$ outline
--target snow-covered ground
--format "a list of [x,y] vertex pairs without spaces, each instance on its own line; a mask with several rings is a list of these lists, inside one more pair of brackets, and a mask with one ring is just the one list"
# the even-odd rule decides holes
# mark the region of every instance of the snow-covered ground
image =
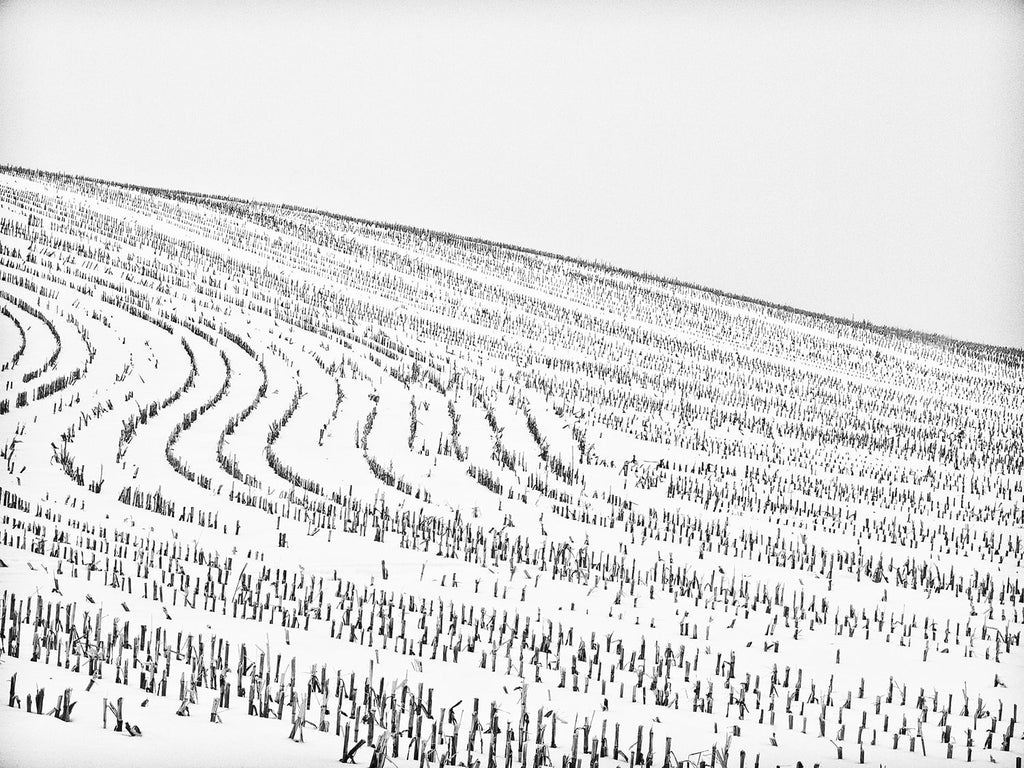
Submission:
[[840,323],[502,245],[296,209],[6,170],[0,173],[0,590],[0,765],[396,765],[495,766],[745,766],[1020,764],[1024,678],[1021,656],[1024,469],[1024,355]]

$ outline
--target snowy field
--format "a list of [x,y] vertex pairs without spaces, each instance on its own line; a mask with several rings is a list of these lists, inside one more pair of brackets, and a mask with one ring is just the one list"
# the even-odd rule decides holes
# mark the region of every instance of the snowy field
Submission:
[[503,245],[278,206],[6,170],[0,171],[0,695],[0,763],[4,766],[460,766],[490,768],[681,767],[1021,765],[1024,706],[1022,544],[1024,509],[1024,355],[856,326]]

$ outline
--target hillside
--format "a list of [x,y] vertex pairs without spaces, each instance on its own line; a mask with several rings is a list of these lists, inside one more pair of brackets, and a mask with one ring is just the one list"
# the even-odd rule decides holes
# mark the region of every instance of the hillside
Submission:
[[319,765],[612,766],[952,765],[973,762],[1018,765],[1024,749],[1017,709],[1024,704],[1022,527],[1024,523],[1024,355],[1020,352],[851,322],[515,246],[293,207],[0,168],[0,392],[0,590],[0,761],[4,765]]

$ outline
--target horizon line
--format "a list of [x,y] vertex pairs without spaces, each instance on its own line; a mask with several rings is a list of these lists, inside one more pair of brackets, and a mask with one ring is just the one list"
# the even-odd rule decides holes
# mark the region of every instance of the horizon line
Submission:
[[952,347],[959,352],[1005,355],[1017,362],[1024,363],[1024,348],[960,339],[942,333],[911,329],[878,323],[866,319],[858,320],[793,306],[693,283],[658,273],[641,271],[608,263],[601,260],[561,254],[480,237],[396,222],[370,219],[306,206],[219,194],[144,185],[64,172],[0,163],[0,173],[71,179],[123,188],[162,196],[175,195],[275,207],[330,217],[352,222],[444,237],[521,252],[660,284],[683,288],[814,319],[827,321],[851,328],[942,347]]

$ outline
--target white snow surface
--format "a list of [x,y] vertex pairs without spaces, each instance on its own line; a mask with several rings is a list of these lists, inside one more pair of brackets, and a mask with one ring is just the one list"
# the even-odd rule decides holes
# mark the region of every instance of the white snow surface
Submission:
[[780,766],[1021,764],[1024,668],[1021,657],[1024,464],[1024,355],[851,324],[508,246],[293,208],[5,169],[0,172],[0,592],[0,766],[159,766],[394,765],[467,766]]

